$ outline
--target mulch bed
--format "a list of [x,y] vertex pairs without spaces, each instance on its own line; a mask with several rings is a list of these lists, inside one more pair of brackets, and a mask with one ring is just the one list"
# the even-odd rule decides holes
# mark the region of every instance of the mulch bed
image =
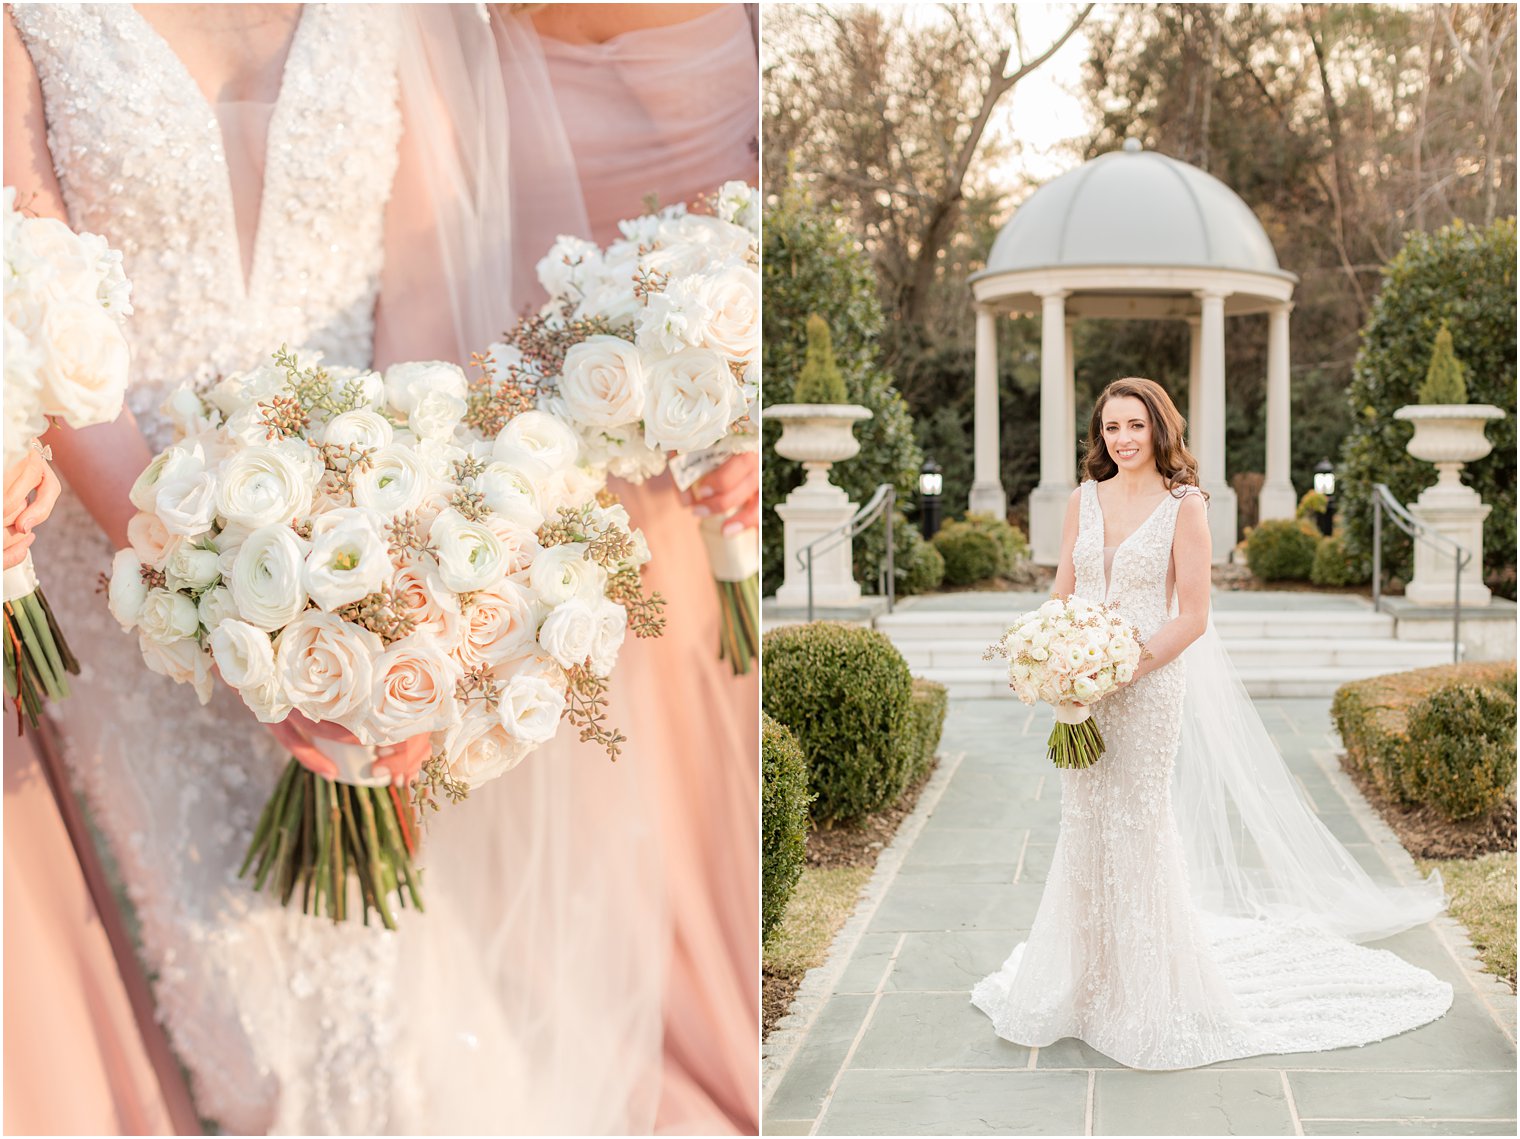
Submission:
[[[828,830],[810,829],[807,836],[807,865],[812,868],[874,867],[880,854],[892,840],[901,824],[912,812],[932,773],[932,768],[905,791],[897,803],[869,816],[855,827],[838,827]],[[774,973],[768,966],[763,969],[762,1002],[762,1040],[767,1038],[774,1024],[785,1016],[805,975]]]
[[1432,859],[1472,859],[1485,854],[1516,849],[1516,803],[1512,798],[1487,815],[1455,823],[1430,806],[1410,807],[1393,801],[1362,772],[1352,768],[1342,757],[1342,768],[1413,857]]

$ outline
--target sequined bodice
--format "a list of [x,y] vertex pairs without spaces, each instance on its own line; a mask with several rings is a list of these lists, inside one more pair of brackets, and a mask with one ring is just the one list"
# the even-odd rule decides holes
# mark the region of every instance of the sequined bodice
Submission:
[[[1173,536],[1182,496],[1168,496],[1136,530],[1112,550],[1111,562],[1105,562],[1104,522],[1097,494],[1097,483],[1089,480],[1081,485],[1079,534],[1073,549],[1077,596],[1096,601],[1108,600],[1136,625],[1145,639],[1153,635],[1169,618],[1167,583]],[[1198,492],[1193,488],[1186,488],[1184,494]]]
[[155,448],[169,441],[157,409],[165,394],[184,380],[248,367],[252,359],[284,342],[324,351],[329,360],[365,365],[372,355],[375,303],[382,260],[382,222],[397,164],[400,117],[397,99],[398,18],[393,8],[376,5],[306,5],[292,41],[268,134],[264,182],[252,263],[244,277],[228,169],[217,116],[184,65],[154,28],[130,4],[21,5],[12,14],[41,80],[50,151],[73,226],[104,235],[120,251],[133,286],[133,383],[128,402]]

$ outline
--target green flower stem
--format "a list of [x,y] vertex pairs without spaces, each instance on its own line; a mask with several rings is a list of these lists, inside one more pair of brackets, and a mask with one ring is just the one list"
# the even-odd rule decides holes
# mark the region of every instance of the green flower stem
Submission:
[[1047,747],[1048,757],[1056,767],[1067,770],[1082,770],[1092,766],[1104,752],[1105,746],[1101,733],[1094,719],[1090,717],[1080,723],[1072,725],[1057,722],[1048,740]]
[[730,662],[734,675],[744,675],[751,671],[758,651],[759,633],[759,579],[757,574],[738,582],[718,581],[721,619],[719,657]]

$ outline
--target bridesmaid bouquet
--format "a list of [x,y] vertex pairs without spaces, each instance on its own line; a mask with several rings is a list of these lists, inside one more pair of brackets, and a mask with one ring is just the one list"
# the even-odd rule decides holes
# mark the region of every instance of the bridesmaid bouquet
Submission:
[[[57,219],[24,216],[15,206],[15,189],[4,189],[4,466],[8,472],[46,430],[51,416],[78,428],[113,421],[120,414],[128,381],[130,354],[122,324],[131,312],[130,285],[122,271],[121,255],[96,234],[75,233]],[[23,562],[4,572],[5,690],[34,728],[44,702],[68,696],[67,673],[78,673],[78,666],[43,594],[29,553]]]
[[[758,269],[759,191],[739,181],[723,185],[711,199],[712,215],[690,214],[680,205],[620,223],[623,236],[603,250],[579,238],[560,236],[537,268],[550,299],[538,315],[523,319],[483,360],[485,393],[513,392],[570,425],[581,441],[583,460],[604,473],[639,483],[669,468],[683,491],[733,453],[759,450],[760,279]],[[721,597],[724,619],[719,651],[738,674],[751,670],[758,646],[758,534],[724,535],[726,516],[703,519],[702,534]]]
[[1049,600],[1037,610],[1021,616],[983,656],[1009,659],[1009,685],[1024,704],[1046,701],[1054,706],[1057,722],[1048,741],[1048,756],[1058,768],[1086,769],[1102,755],[1105,747],[1100,731],[1091,717],[1090,706],[1132,680],[1144,652],[1138,630],[1112,609],[1074,596]]
[[[608,680],[627,630],[644,637],[659,634],[661,600],[643,595],[640,573],[648,548],[597,479],[578,465],[579,442],[569,428],[540,411],[498,408],[489,433],[471,425],[465,373],[449,363],[405,363],[380,373],[304,366],[284,348],[267,364],[201,391],[182,387],[165,406],[181,437],[151,462],[132,488],[131,547],[117,552],[108,590],[111,611],[125,630],[135,630],[148,667],[211,697],[213,667],[263,723],[280,722],[292,711],[346,728],[360,744],[316,742],[340,772],[328,780],[292,760],[261,817],[241,872],[312,914],[348,917],[349,878],[357,879],[366,923],[372,909],[388,929],[395,925],[388,898],[422,908],[414,856],[420,810],[503,775],[567,720],[616,759],[623,736],[605,724]],[[409,796],[376,766],[374,748],[430,732],[433,750]]]

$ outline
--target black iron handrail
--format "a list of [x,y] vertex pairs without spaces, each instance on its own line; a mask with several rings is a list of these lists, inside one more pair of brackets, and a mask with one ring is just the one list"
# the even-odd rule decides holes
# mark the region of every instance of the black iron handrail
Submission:
[[796,555],[799,567],[805,568],[807,575],[807,619],[810,623],[814,618],[814,580],[813,565],[815,556],[826,552],[861,533],[880,516],[885,515],[886,548],[884,593],[887,599],[887,612],[893,612],[895,596],[894,502],[896,489],[888,482],[878,486],[870,500],[847,522],[807,544]]
[[1448,536],[1419,521],[1393,495],[1385,484],[1378,483],[1373,485],[1373,558],[1372,581],[1374,610],[1381,613],[1382,581],[1382,517],[1385,510],[1392,521],[1413,540],[1427,542],[1437,548],[1448,547],[1454,562],[1453,625],[1453,663],[1459,663],[1461,659],[1460,624],[1461,610],[1461,579],[1464,570],[1473,559],[1473,553]]

